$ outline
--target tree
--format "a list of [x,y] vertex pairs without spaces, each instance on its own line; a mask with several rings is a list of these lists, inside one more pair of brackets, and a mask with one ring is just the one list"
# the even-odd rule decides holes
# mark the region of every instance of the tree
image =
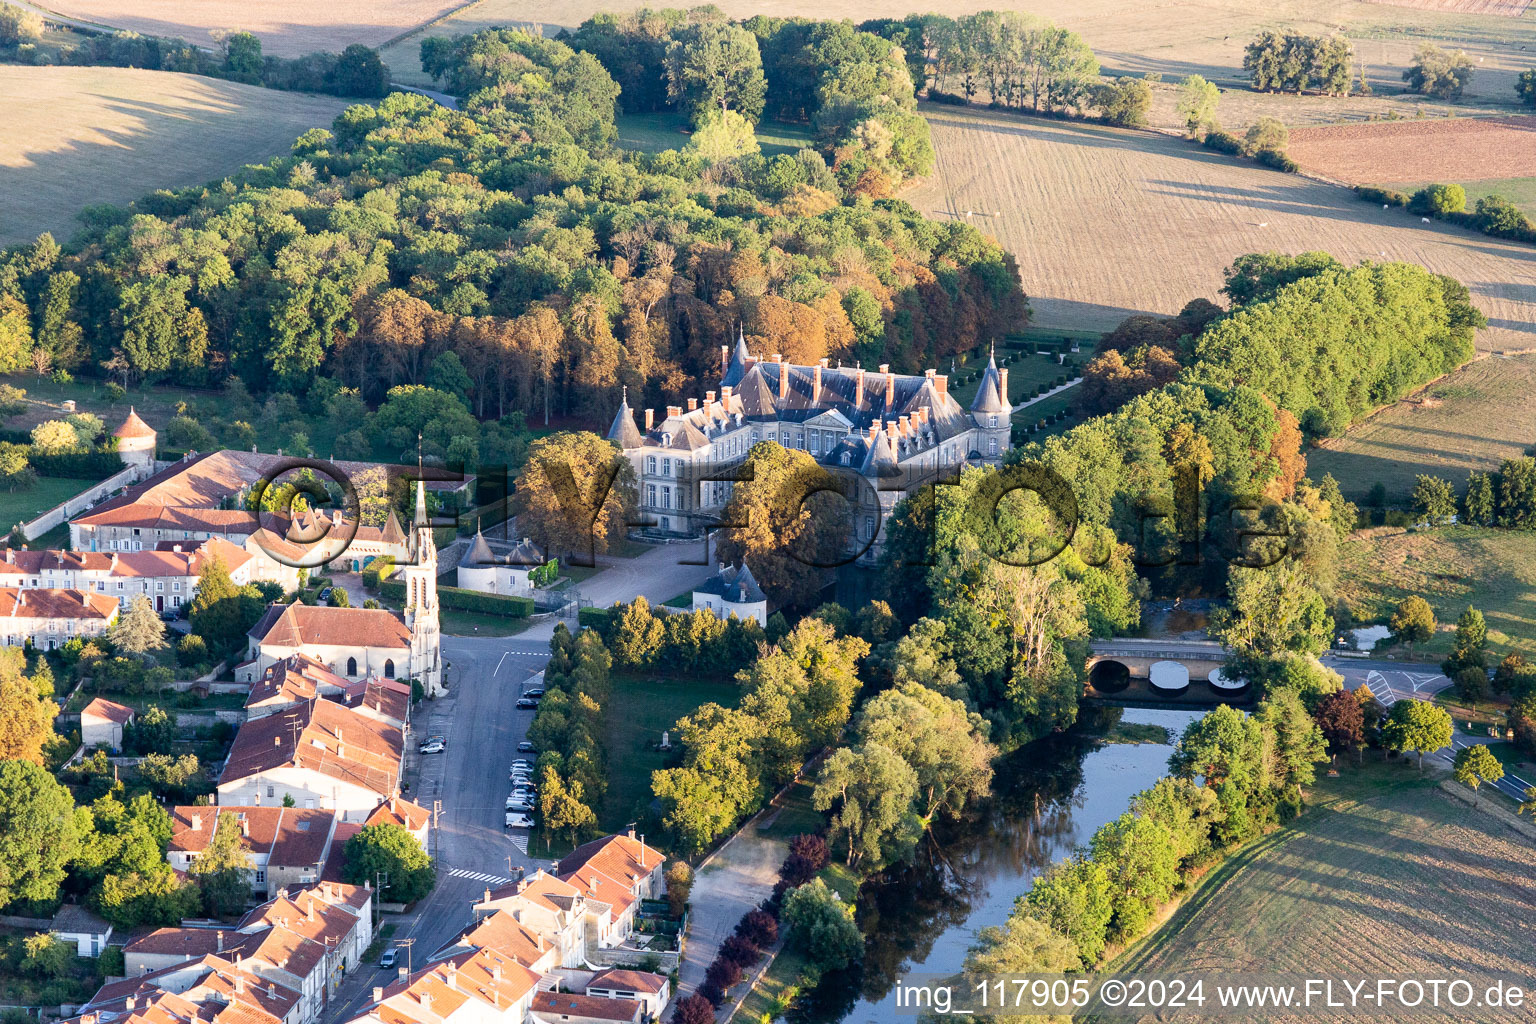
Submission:
[[1536,107],[1536,69],[1529,69],[1520,73],[1515,84],[1515,91],[1518,98],[1523,105]]
[[666,896],[671,916],[679,919],[686,910],[694,880],[693,871],[686,861],[676,860],[666,870]]
[[1170,897],[1177,882],[1178,856],[1168,828],[1148,818],[1127,812],[1095,831],[1089,845],[1092,856],[1108,871],[1114,908],[1111,926],[1112,937],[1126,941],[1136,938],[1145,930],[1157,907]]
[[1250,127],[1245,137],[1245,147],[1250,156],[1266,152],[1284,153],[1288,145],[1288,130],[1283,122],[1273,117],[1263,116]]
[[794,947],[804,952],[823,972],[840,970],[862,958],[864,940],[854,920],[853,908],[845,903],[819,878],[786,893],[780,917],[789,929],[788,940]]
[[1522,815],[1529,812],[1536,816],[1536,786],[1528,786],[1524,792],[1524,798],[1517,808],[1517,814]]
[[225,36],[221,42],[224,57],[223,64],[225,73],[235,80],[252,83],[259,82],[263,67],[262,45],[258,37],[248,32],[236,32]]
[[581,780],[573,779],[567,784],[552,767],[546,766],[542,778],[539,800],[542,822],[545,827],[553,831],[566,831],[574,848],[582,832],[595,826],[597,821],[595,812],[582,800],[583,790]]
[[1042,875],[1037,876],[1025,898],[1030,912],[1072,942],[1086,968],[1096,964],[1104,949],[1115,902],[1107,868],[1095,859],[1078,854],[1058,863]]
[[125,727],[124,749],[131,754],[141,755],[153,753],[166,754],[170,750],[175,738],[175,725],[170,716],[157,705],[149,705],[142,714],[136,716],[134,720]]
[[1093,93],[1093,102],[1102,112],[1103,119],[1110,124],[1126,127],[1139,127],[1145,125],[1152,98],[1151,87],[1141,79],[1121,76],[1112,83],[1096,87]]
[[44,30],[44,20],[35,12],[6,3],[0,5],[0,46],[12,47],[25,43],[34,43],[42,38]]
[[862,743],[856,748],[841,747],[825,760],[813,790],[812,803],[818,812],[835,808],[829,825],[833,836],[842,835],[847,846],[846,863],[854,867],[866,859],[877,864],[900,858],[908,852],[921,834],[923,828],[911,806],[919,788],[916,772],[900,756],[878,743]]
[[1464,522],[1470,525],[1491,526],[1496,523],[1496,506],[1492,476],[1485,472],[1474,472],[1469,475],[1466,493],[1463,500]]
[[110,639],[120,650],[138,657],[142,660],[148,660],[155,652],[166,649],[168,645],[165,639],[165,625],[156,612],[149,598],[144,595],[138,595],[133,599],[127,612],[121,613],[110,631]]
[[1454,774],[1456,779],[1473,790],[1475,806],[1477,790],[1482,783],[1495,783],[1505,775],[1503,766],[1485,744],[1479,744],[1456,751],[1454,763]]
[[712,163],[717,163],[760,152],[753,124],[739,113],[731,110],[722,111],[711,108],[701,115],[687,147]]
[[9,758],[0,762],[0,907],[19,900],[46,902],[54,900],[77,848],[78,838],[74,803],[68,791],[37,764]]
[[1177,113],[1186,125],[1191,136],[1198,134],[1204,126],[1214,123],[1220,92],[1218,87],[1197,74],[1193,74],[1182,80],[1177,107]]
[[26,489],[36,484],[37,473],[31,468],[28,457],[30,449],[25,445],[8,442],[0,442],[0,482],[4,483],[8,490]]
[[1228,571],[1229,604],[1213,616],[1211,633],[1225,645],[1239,652],[1266,656],[1288,651],[1315,654],[1327,648],[1332,635],[1334,624],[1322,596],[1297,562],[1290,559],[1265,569],[1250,568],[1234,565]]
[[1411,656],[1413,644],[1426,642],[1432,638],[1436,630],[1437,625],[1432,607],[1419,595],[1411,595],[1397,605],[1389,621],[1389,627],[1394,637],[1407,645]]
[[78,451],[81,447],[78,434],[70,424],[63,420],[49,420],[33,428],[30,435],[33,450],[42,454],[60,454]]
[[202,894],[205,913],[212,917],[228,917],[242,911],[251,898],[251,881],[254,865],[245,847],[239,823],[233,814],[220,812],[218,816],[213,836],[206,850],[192,862],[188,872],[197,882]]
[[1485,690],[1487,685],[1486,670],[1487,654],[1486,650],[1487,626],[1483,613],[1469,605],[1459,618],[1456,627],[1452,654],[1440,667],[1445,675],[1455,678],[1462,669],[1474,670],[1484,674],[1482,682]]
[[1448,52],[1429,43],[1419,48],[1410,67],[1404,70],[1402,77],[1412,91],[1446,100],[1458,100],[1473,77],[1473,61],[1464,51]]
[[530,446],[528,462],[514,490],[513,503],[521,530],[547,553],[578,556],[577,564],[592,565],[595,554],[606,553],[611,542],[621,536],[635,518],[636,488],[633,468],[613,444],[589,432],[565,432],[539,438]]
[[[1070,938],[1054,930],[1035,916],[1015,910],[1001,926],[989,926],[982,929],[968,951],[964,963],[964,971],[967,977],[983,983],[998,975],[1031,974],[1054,974],[1077,971],[1082,966],[1078,949]],[[1025,1019],[1038,1022],[1070,1021],[1070,1015],[1049,1017],[1031,1016]],[[1000,1022],[1010,1020],[1007,1016],[981,1015],[976,1020]]]
[[1326,743],[1322,732],[1294,691],[1282,688],[1268,696],[1259,706],[1254,716],[1274,739],[1272,773],[1274,786],[1294,786],[1297,798],[1301,798],[1303,788],[1315,780],[1315,764],[1327,760]]
[[672,1020],[672,1024],[715,1024],[716,1017],[714,1006],[704,996],[695,994],[682,999],[677,1003]]
[[1440,218],[1466,211],[1466,197],[1464,189],[1460,184],[1432,184],[1416,190],[1409,199],[1408,208],[1410,212]]
[[247,632],[264,607],[248,607],[243,598],[242,590],[234,584],[223,561],[215,556],[204,563],[199,572],[199,581],[190,608],[192,631],[203,637],[210,648],[221,655],[235,653],[244,645]]
[[377,884],[383,878],[380,898],[395,902],[412,903],[426,896],[436,885],[436,869],[426,852],[414,836],[400,825],[387,823],[365,826],[347,842],[345,850],[345,880],[352,884]]
[[1313,715],[1326,741],[1335,752],[1353,752],[1358,756],[1365,746],[1364,717],[1363,707],[1354,692],[1341,690],[1323,698]]
[[59,711],[58,704],[39,694],[35,683],[23,675],[25,657],[21,648],[11,647],[0,651],[0,759],[20,759],[40,766],[43,762],[42,751],[54,735],[53,722]]
[[346,47],[339,56],[330,77],[330,83],[337,95],[366,98],[384,97],[388,92],[389,74],[376,51],[362,44],[355,43]]
[[861,713],[856,730],[861,741],[877,743],[893,752],[915,770],[918,789],[916,811],[930,828],[933,817],[941,810],[956,816],[972,799],[979,799],[989,791],[992,778],[991,763],[999,751],[984,738],[985,722],[956,699],[948,698],[915,683],[907,683],[900,688],[885,691],[868,702]]
[[1442,525],[1450,521],[1456,514],[1457,504],[1454,489],[1449,481],[1435,476],[1420,474],[1412,494],[1413,507],[1417,516],[1431,525]]
[[766,84],[756,35],[741,26],[722,19],[696,23],[677,32],[667,48],[664,64],[669,96],[680,105],[687,105],[697,124],[707,109],[718,108],[723,114],[734,109],[754,125],[763,112]]
[[74,958],[75,949],[49,932],[39,932],[22,939],[23,958],[21,966],[26,971],[38,977],[53,979],[60,978],[67,974]]
[[1428,702],[1415,699],[1402,699],[1393,704],[1383,728],[1383,739],[1390,750],[1417,753],[1419,770],[1422,771],[1424,755],[1450,745],[1453,737],[1453,721],[1448,713]]

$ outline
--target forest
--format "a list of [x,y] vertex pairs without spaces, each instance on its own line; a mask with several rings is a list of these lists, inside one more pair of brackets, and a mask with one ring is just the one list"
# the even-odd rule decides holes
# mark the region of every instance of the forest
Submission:
[[[302,395],[313,410],[348,388],[372,406],[394,388],[450,381],[469,410],[482,417],[607,416],[625,385],[634,404],[663,405],[716,379],[720,348],[744,330],[750,347],[808,363],[825,356],[918,370],[1024,325],[1028,310],[1012,257],[966,224],[932,222],[873,187],[849,141],[829,126],[829,146],[787,155],[713,158],[693,148],[648,155],[614,149],[614,117],[624,92],[600,62],[560,42],[500,29],[457,40],[448,52],[422,47],[450,84],[468,95],[462,112],[404,93],[346,110],[332,125],[304,133],[290,154],[208,186],[155,193],[126,208],[95,206],[83,212],[84,229],[64,246],[47,236],[0,254],[0,373],[37,365],[123,380],[211,385],[237,375],[256,393]],[[850,55],[838,95],[847,101],[872,71]],[[878,50],[866,33],[851,33],[849,45]]]

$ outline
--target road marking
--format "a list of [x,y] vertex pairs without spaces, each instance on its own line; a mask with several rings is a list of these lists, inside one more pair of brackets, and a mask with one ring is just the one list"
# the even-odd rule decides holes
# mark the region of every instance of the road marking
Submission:
[[524,855],[528,855],[529,835],[526,831],[520,831],[508,834],[508,838],[512,845]]
[[501,667],[507,657],[509,652],[504,652],[498,662],[492,673],[493,678],[499,674]]
[[485,882],[498,887],[511,884],[512,879],[502,876],[481,872],[475,872],[464,869],[453,869],[448,872],[450,877],[462,878]]

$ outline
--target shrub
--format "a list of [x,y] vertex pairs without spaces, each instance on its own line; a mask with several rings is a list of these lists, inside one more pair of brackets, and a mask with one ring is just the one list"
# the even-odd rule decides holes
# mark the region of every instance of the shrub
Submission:
[[721,947],[719,955],[721,959],[735,964],[744,969],[756,964],[762,957],[762,952],[753,942],[738,934],[727,938]]
[[[725,1002],[725,992],[718,986],[707,981],[696,990],[698,996],[707,1001],[710,1006],[717,1009]],[[713,1011],[710,1016],[713,1018]]]
[[[526,618],[533,614],[535,604],[531,598],[507,595],[488,594],[461,588],[439,586],[437,590],[439,600],[444,608],[477,613],[497,615],[513,618]],[[403,601],[405,596],[405,586],[402,580],[382,580],[379,585],[379,592],[392,600]]]
[[1286,154],[1278,150],[1270,149],[1263,149],[1255,152],[1255,160],[1259,163],[1287,173],[1296,173],[1299,169],[1299,165]]
[[676,1006],[671,1024],[715,1024],[714,1004],[702,994],[695,994],[679,1001]]
[[778,923],[775,917],[765,910],[754,910],[743,916],[736,929],[736,933],[760,948],[769,948],[778,940]]
[[592,607],[583,607],[578,610],[578,625],[585,627],[592,627],[602,631],[608,627],[610,617],[608,609]]
[[1466,200],[1464,188],[1457,184],[1432,184],[1419,189],[1411,197],[1408,204],[1409,211],[1423,216],[1444,217],[1448,214],[1464,212]]
[[723,953],[708,968],[705,977],[705,985],[717,987],[722,990],[727,990],[742,980],[743,974],[741,965],[725,958]]
[[1214,129],[1206,134],[1200,145],[1206,148],[1231,155],[1240,155],[1244,152],[1245,144],[1243,140],[1220,129]]

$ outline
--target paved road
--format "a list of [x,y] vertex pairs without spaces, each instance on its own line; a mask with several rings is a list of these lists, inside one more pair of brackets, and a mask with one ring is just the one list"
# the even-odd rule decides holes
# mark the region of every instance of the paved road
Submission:
[[737,835],[701,865],[692,890],[687,945],[679,971],[677,998],[687,997],[702,983],[709,964],[716,958],[720,946],[733,932],[741,918],[771,894],[788,851],[788,842],[762,837],[750,820]]
[[[1346,689],[1355,689],[1364,683],[1384,706],[1390,707],[1402,699],[1428,700],[1451,685],[1451,681],[1433,666],[1391,661],[1342,658],[1324,656],[1321,661],[1344,676]],[[1459,728],[1454,732],[1451,746],[1429,755],[1429,759],[1447,765],[1453,764],[1456,751],[1471,746],[1505,741],[1463,733]],[[1504,794],[1519,801],[1525,800],[1525,790],[1534,784],[1531,780],[1509,773],[1493,785]]]

